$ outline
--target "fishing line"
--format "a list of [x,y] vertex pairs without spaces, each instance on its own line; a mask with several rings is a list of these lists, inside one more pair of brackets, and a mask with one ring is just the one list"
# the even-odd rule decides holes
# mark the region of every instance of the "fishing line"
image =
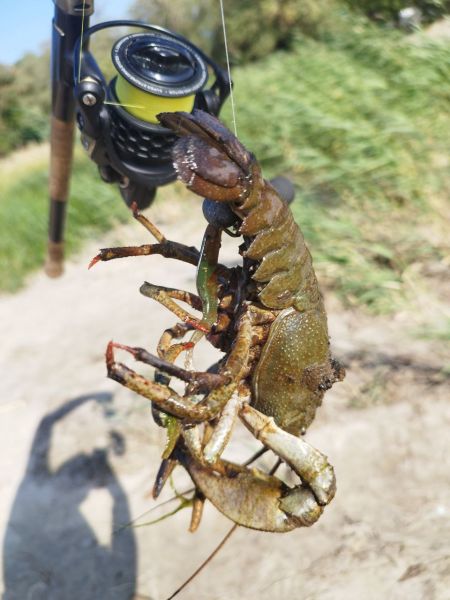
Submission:
[[165,600],[171,600],[181,592],[201,571],[214,557],[218,553],[238,527],[239,526],[236,522],[231,528],[214,550],[192,574],[171,596]]
[[[85,20],[85,14],[86,0],[83,0],[82,9],[81,37],[78,66],[78,83],[82,82],[81,81],[81,72],[83,53],[83,43]],[[145,107],[136,105],[126,104],[109,101],[104,101],[104,105],[111,105],[118,106],[126,108],[130,108],[141,109]]]
[[139,105],[125,104],[116,102],[108,101],[106,101],[102,102],[106,105],[118,106],[128,108],[144,109],[146,107]]
[[82,60],[83,44],[84,27],[85,19],[85,10],[86,0],[83,0],[82,11],[81,35],[80,51],[79,58],[78,79],[78,83],[80,83],[81,79],[81,64]]
[[226,28],[225,21],[223,2],[223,0],[220,0],[220,5],[222,25],[223,31],[225,51],[226,56],[227,68],[230,90],[230,96],[232,115],[234,130],[236,137],[238,137],[237,131],[236,120],[235,106],[232,85],[230,65],[228,49]]

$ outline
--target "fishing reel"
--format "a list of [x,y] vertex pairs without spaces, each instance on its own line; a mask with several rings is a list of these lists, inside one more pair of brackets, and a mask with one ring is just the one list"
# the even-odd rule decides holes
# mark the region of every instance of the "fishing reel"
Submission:
[[[58,277],[63,273],[65,221],[67,210],[73,153],[74,124],[78,125],[83,146],[96,164],[104,181],[118,184],[122,196],[128,205],[135,202],[140,210],[150,205],[158,187],[172,182],[176,177],[171,157],[175,134],[157,123],[156,115],[161,112],[182,111],[191,112],[195,107],[217,116],[229,93],[231,84],[229,74],[187,39],[164,28],[130,20],[108,21],[91,27],[89,21],[94,12],[94,0],[54,0],[54,15],[52,25],[52,109],[50,145],[49,194],[49,227],[45,271],[51,277]],[[99,32],[110,28],[126,28],[135,32],[117,38],[111,56],[116,74],[109,83],[89,49],[90,39]],[[216,206],[205,211],[213,221],[218,219]],[[292,185],[284,196],[293,196]]]
[[[90,158],[97,164],[102,179],[109,183],[118,183],[123,198],[129,207],[133,202],[142,210],[152,202],[158,187],[173,181],[176,177],[171,157],[171,151],[176,138],[175,133],[159,125],[156,115],[161,112],[185,111],[190,112],[196,107],[217,116],[230,90],[229,75],[193,44],[182,36],[161,27],[128,20],[101,23],[85,30],[74,49],[74,85],[76,122],[81,133],[81,141]],[[117,74],[111,81],[107,82],[94,57],[87,47],[89,39],[97,32],[114,27],[140,28],[140,32],[129,33],[115,42],[110,55]],[[211,87],[206,87],[211,75],[215,77]]]

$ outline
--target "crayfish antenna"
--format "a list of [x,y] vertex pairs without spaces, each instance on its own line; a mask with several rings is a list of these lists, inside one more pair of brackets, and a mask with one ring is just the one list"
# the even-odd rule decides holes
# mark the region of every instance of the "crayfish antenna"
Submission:
[[[135,525],[136,522],[148,514],[153,512],[168,504],[185,497],[185,495],[190,493],[194,491],[194,488],[190,488],[186,490],[173,496],[167,500],[162,502],[146,511],[130,521],[121,525],[113,531],[113,535],[117,535],[124,529],[133,526],[138,527],[142,525]],[[147,525],[157,522],[170,516],[175,513],[171,512],[158,519],[153,522],[147,523],[142,524]],[[175,509],[175,512],[177,512],[182,508],[188,504],[186,502]]]
[[184,581],[182,585],[172,594],[165,600],[172,600],[202,571],[204,567],[208,565],[211,560],[215,557],[238,527],[238,524],[235,523],[224,537],[216,547],[209,555],[194,572],[190,575],[188,579]]

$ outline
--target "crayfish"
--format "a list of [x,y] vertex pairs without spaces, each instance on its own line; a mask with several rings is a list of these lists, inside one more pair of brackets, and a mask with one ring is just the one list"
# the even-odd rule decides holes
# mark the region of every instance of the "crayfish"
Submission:
[[[163,304],[179,318],[180,322],[162,334],[156,356],[144,350],[110,342],[106,354],[108,376],[151,401],[157,422],[167,428],[169,440],[153,491],[156,497],[176,463],[185,466],[196,487],[192,529],[198,525],[202,500],[206,498],[231,520],[240,525],[264,531],[283,532],[315,523],[336,492],[334,472],[326,457],[300,437],[311,423],[327,389],[344,376],[344,371],[330,355],[326,315],[309,251],[288,205],[269,182],[264,180],[257,160],[218,119],[198,109],[192,113],[163,113],[158,116],[160,123],[180,136],[173,149],[173,161],[179,177],[190,190],[205,198],[203,211],[208,221],[201,250],[167,240],[154,225],[135,209],[135,216],[156,237],[157,243],[135,247],[109,248],[101,250],[91,263],[129,256],[158,254],[197,266],[197,294],[144,282],[141,293]],[[270,449],[300,477],[300,484],[290,488],[274,475],[223,460],[221,455],[229,440],[234,422],[237,417],[264,447]],[[175,359],[184,351],[189,351],[202,336],[224,353],[222,359],[205,373],[175,366]],[[230,268],[218,263],[221,235],[225,231],[241,236],[242,265]],[[115,347],[127,350],[136,359],[157,368],[154,382],[114,359]],[[187,383],[184,394],[177,393],[170,385],[172,375]],[[202,313],[201,319],[179,306],[179,300]],[[191,332],[191,341],[181,341]]]

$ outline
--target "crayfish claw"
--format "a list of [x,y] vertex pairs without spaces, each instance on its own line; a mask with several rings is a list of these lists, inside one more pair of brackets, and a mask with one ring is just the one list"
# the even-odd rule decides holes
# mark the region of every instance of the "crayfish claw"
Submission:
[[289,493],[280,500],[280,509],[296,521],[297,526],[308,527],[314,524],[321,515],[324,509],[317,502],[313,493],[307,488],[303,486],[298,486],[290,491]]
[[181,112],[167,113],[160,113],[157,117],[162,125],[171,129],[180,136],[193,135],[204,139],[210,145],[214,145],[220,150],[226,152],[231,160],[235,162],[242,170],[248,171],[254,159],[252,154],[246,150],[242,143],[215,117],[208,113],[199,109],[195,109],[192,113]]
[[273,418],[265,415],[248,405],[244,405],[240,412],[240,417],[245,426],[266,446],[272,450],[294,470],[309,487],[320,505],[327,505],[333,498],[336,491],[336,484],[334,470],[324,455],[301,438],[290,433],[277,426]]
[[318,504],[312,491],[307,487],[302,485],[295,488],[290,488],[277,478],[266,474],[257,469],[251,469],[219,459],[214,465],[209,466],[196,461],[188,451],[177,452],[177,458],[189,473],[196,487],[220,512],[239,525],[257,530],[284,533],[299,527],[312,525],[322,514],[323,508]]

